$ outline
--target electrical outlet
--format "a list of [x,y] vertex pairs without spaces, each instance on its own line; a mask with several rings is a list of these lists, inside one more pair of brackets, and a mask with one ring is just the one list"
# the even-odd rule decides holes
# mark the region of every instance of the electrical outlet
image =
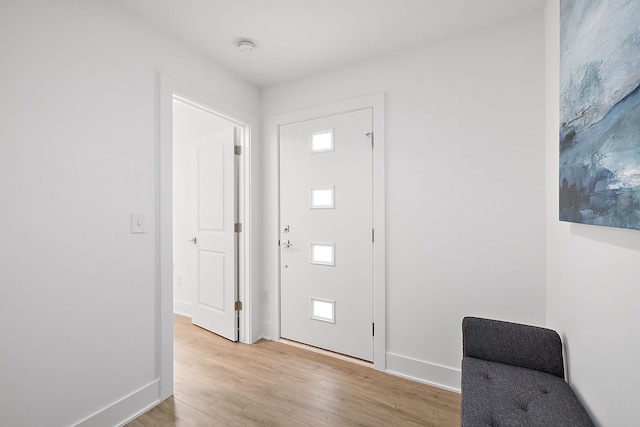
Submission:
[[268,303],[269,301],[269,292],[267,290],[263,290],[262,293],[262,302],[264,303]]
[[177,276],[176,279],[176,287],[181,287],[181,276]]

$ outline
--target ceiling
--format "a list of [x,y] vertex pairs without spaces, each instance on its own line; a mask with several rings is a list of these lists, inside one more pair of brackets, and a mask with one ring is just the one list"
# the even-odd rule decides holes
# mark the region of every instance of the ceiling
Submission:
[[[547,0],[114,0],[136,15],[151,23],[259,87],[264,87],[340,67],[395,51],[407,49],[542,10]],[[258,49],[249,54],[239,52],[237,45],[243,38],[254,41]]]

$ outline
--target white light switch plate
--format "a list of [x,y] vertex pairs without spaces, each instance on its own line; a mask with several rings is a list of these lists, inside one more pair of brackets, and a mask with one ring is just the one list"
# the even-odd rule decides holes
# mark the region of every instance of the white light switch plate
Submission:
[[143,213],[131,213],[131,234],[140,234],[146,232],[146,215]]

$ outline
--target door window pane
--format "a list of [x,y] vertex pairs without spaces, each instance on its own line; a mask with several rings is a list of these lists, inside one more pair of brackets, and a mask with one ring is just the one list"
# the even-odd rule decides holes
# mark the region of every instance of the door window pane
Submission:
[[311,298],[311,317],[312,319],[335,323],[335,301],[322,300],[314,298]]
[[328,131],[314,132],[311,137],[311,153],[325,152],[329,151],[333,151],[333,130],[326,130]]
[[311,243],[311,263],[316,264],[334,266],[335,264],[334,250],[335,244],[327,244]]
[[334,188],[319,188],[317,189],[311,189],[311,208],[334,208]]

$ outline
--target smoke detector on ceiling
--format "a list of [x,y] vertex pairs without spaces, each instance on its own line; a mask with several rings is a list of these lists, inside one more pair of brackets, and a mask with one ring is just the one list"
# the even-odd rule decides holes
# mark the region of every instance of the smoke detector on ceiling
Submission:
[[243,40],[239,42],[238,47],[239,51],[243,53],[248,54],[252,53],[256,48],[256,44],[251,41],[247,40]]

